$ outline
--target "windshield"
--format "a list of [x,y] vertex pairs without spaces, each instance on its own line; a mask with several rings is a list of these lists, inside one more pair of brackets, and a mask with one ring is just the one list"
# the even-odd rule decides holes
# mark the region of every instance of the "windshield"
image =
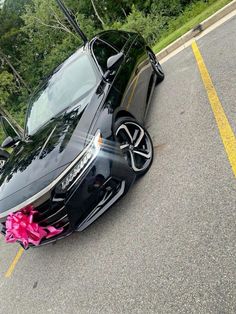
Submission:
[[77,102],[84,97],[96,86],[97,80],[96,72],[95,71],[88,55],[84,54],[79,55],[76,53],[67,60],[48,80],[36,93],[31,100],[28,109],[26,124],[26,133],[30,135],[34,134],[39,128],[68,107]]

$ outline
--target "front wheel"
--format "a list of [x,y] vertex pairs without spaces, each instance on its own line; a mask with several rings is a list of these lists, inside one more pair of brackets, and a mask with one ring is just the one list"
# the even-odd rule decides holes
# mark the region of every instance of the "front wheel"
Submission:
[[116,138],[120,145],[120,148],[128,164],[138,176],[144,175],[148,171],[151,166],[153,159],[153,146],[151,138],[149,134],[145,128],[139,123],[134,119],[129,117],[125,117],[117,120],[115,124],[115,132]]
[[157,84],[163,81],[165,77],[165,76],[164,72],[160,63],[157,59],[154,53],[150,51],[148,51],[148,53],[150,61],[151,64],[154,72],[157,78],[156,83]]

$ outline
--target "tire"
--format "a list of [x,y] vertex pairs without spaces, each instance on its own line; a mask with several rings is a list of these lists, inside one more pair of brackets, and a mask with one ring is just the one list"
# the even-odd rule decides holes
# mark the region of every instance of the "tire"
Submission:
[[114,127],[114,131],[115,137],[119,144],[125,159],[130,167],[135,173],[139,177],[147,173],[151,166],[152,165],[154,152],[152,140],[148,132],[136,119],[129,117],[123,117],[118,119],[115,123]]
[[150,50],[148,50],[148,54],[150,61],[151,64],[154,72],[156,76],[156,85],[163,81],[165,77],[165,75],[161,65],[157,59],[155,54]]

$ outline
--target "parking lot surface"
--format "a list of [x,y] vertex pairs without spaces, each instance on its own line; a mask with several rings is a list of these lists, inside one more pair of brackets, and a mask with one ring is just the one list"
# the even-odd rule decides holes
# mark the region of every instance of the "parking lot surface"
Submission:
[[[191,45],[167,61],[163,65],[166,75],[165,81],[156,88],[146,124],[154,142],[155,148],[155,158],[151,169],[146,176],[139,180],[125,197],[84,232],[75,234],[55,244],[19,253],[19,246],[6,244],[0,238],[0,313],[161,313],[236,313],[236,191],[235,176],[221,136]],[[236,130],[236,16],[235,16],[205,36],[196,41],[234,135]],[[18,251],[18,260],[13,260]]]

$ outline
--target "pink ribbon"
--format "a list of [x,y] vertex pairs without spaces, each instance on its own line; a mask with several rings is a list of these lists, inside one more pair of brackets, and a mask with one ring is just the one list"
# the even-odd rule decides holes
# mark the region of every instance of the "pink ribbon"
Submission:
[[43,238],[49,239],[50,238],[61,233],[63,230],[63,228],[56,229],[56,228],[52,226],[42,227],[37,223],[33,223],[33,217],[36,212],[31,204],[17,212],[9,214],[6,221],[6,232],[5,241],[8,243],[13,243],[19,240],[23,245],[26,250],[30,243],[38,246]]

